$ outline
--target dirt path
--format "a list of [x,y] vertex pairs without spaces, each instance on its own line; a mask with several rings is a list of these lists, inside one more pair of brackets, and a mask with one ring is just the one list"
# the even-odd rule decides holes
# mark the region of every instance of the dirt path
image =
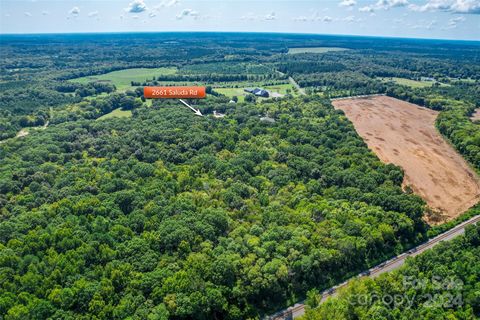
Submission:
[[[1,140],[0,143],[1,144],[5,143],[11,139],[19,138],[24,137],[30,134],[30,133],[26,128],[22,128],[16,135],[15,137],[9,139]],[[36,130],[44,130],[48,127],[50,122],[47,120],[43,126],[36,127],[32,127],[31,129]]]
[[3,144],[13,139],[24,137],[28,135],[29,133],[29,131],[24,128],[22,128],[16,135],[15,137],[10,138],[3,140],[0,141],[0,144]]
[[436,223],[456,217],[480,201],[480,180],[476,174],[465,161],[443,138],[437,131],[434,125],[438,112],[423,108],[416,105],[385,96],[365,98],[337,100],[332,102],[335,108],[343,110],[354,125],[359,134],[383,162],[396,164],[402,167],[405,172],[404,186],[409,185],[414,192],[422,197],[431,208],[441,214],[426,219],[431,223]]
[[480,121],[480,108],[477,108],[473,114],[472,113],[471,120],[474,121]]
[[29,133],[30,132],[25,129],[21,129],[17,134],[15,138],[18,138],[26,136],[29,134]]
[[304,89],[300,87],[298,83],[291,77],[289,77],[289,79],[290,83],[296,87],[301,95],[306,95],[306,93]]

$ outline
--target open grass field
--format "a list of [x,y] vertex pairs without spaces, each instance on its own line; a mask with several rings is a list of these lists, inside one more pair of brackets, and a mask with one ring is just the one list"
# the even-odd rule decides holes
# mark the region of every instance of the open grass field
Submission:
[[334,47],[302,47],[300,48],[289,48],[288,54],[310,53],[323,53],[330,52],[341,51],[350,50],[346,48]]
[[454,78],[449,78],[450,80],[455,82],[470,83],[475,83],[476,81],[475,79],[467,78],[460,78],[462,79]]
[[470,168],[466,161],[449,145],[437,131],[434,125],[438,112],[396,99],[384,96],[377,97],[337,100],[332,102],[335,108],[343,110],[354,125],[359,134],[383,162],[396,164],[405,170],[404,186],[410,186],[413,191],[424,199],[431,209],[441,213],[439,220],[427,219],[428,223],[436,223],[454,218],[458,216],[477,203],[480,199],[480,181],[474,170]]
[[239,102],[243,102],[246,94],[244,91],[244,88],[214,88],[214,92],[215,91],[224,95],[231,98],[234,96],[237,96],[239,100]]
[[161,75],[166,75],[175,74],[177,71],[177,69],[172,67],[173,68],[139,68],[127,69],[115,71],[100,75],[88,76],[74,79],[70,80],[73,81],[86,84],[86,83],[98,81],[108,82],[114,84],[118,90],[122,91],[131,88],[131,81],[142,82],[146,80],[150,80],[154,77],[157,77]]
[[114,110],[109,113],[102,116],[96,119],[97,120],[104,120],[117,117],[118,118],[128,118],[132,116],[132,111],[130,110],[122,110],[119,108]]
[[[292,95],[296,95],[291,84],[279,84],[275,85],[266,86],[258,85],[259,88],[263,88],[270,92],[272,96],[278,95],[282,96],[287,94],[287,89],[290,89]],[[239,88],[214,88],[214,91],[218,92],[228,97],[237,96],[240,102],[244,101],[244,97],[248,94],[244,91],[244,87]],[[251,87],[257,87],[257,86],[248,86]]]
[[271,92],[275,92],[283,95],[287,94],[287,89],[290,89],[290,93],[293,95],[295,95],[293,85],[289,84],[278,84],[280,85],[265,86],[264,88],[269,91]]
[[[437,82],[433,81],[421,81],[413,80],[405,78],[389,77],[385,78],[380,78],[381,80],[386,82],[391,81],[392,81],[400,85],[404,85],[413,88],[417,88],[432,87],[433,84]],[[445,84],[440,83],[441,86],[447,86],[449,85]]]

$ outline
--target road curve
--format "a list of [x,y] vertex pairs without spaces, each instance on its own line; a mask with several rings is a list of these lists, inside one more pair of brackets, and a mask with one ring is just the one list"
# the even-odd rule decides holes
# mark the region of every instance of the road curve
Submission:
[[[415,256],[422,253],[427,250],[444,241],[448,241],[464,233],[466,225],[477,224],[480,220],[480,215],[477,215],[468,220],[461,223],[449,230],[412,249],[359,274],[357,277],[369,276],[369,277],[374,278],[383,273],[391,271],[396,269],[403,265],[407,257]],[[271,315],[264,318],[266,320],[285,320],[294,319],[304,314],[305,312],[305,307],[304,300],[288,308]],[[328,298],[336,295],[336,290],[348,284],[350,280],[348,280],[336,286],[323,291],[322,294],[322,302]]]

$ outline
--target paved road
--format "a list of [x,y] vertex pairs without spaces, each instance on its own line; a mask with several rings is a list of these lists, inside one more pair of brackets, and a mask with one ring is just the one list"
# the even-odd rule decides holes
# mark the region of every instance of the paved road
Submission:
[[[368,276],[374,278],[386,272],[388,272],[398,268],[403,265],[407,257],[415,256],[427,250],[444,241],[448,241],[464,233],[466,226],[480,222],[480,214],[470,219],[441,234],[418,246],[389,260],[378,265],[358,275],[358,277]],[[284,310],[278,312],[270,316],[264,318],[269,320],[294,319],[304,314],[305,312],[305,306],[302,301]],[[348,280],[332,288],[326,290],[322,292],[322,301],[323,301],[332,296],[336,296],[336,290],[348,284],[349,280]]]
[[289,79],[290,83],[296,87],[301,95],[306,95],[305,90],[299,86],[297,82],[291,77],[289,77]]

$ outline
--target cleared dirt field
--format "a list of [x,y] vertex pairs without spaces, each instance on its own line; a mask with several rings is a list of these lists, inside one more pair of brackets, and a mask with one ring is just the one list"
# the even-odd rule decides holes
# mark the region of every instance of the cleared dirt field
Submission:
[[463,158],[449,145],[437,131],[434,125],[438,112],[423,108],[416,105],[385,96],[349,99],[332,101],[335,108],[343,110],[347,116],[353,123],[358,133],[383,162],[396,164],[404,169],[405,173],[404,186],[409,186],[417,194],[421,196],[432,209],[438,213],[426,218],[429,223],[436,223],[451,219],[461,214],[480,200],[480,181],[475,172],[471,169]]
[[480,121],[480,108],[476,109],[471,118],[472,121]]

